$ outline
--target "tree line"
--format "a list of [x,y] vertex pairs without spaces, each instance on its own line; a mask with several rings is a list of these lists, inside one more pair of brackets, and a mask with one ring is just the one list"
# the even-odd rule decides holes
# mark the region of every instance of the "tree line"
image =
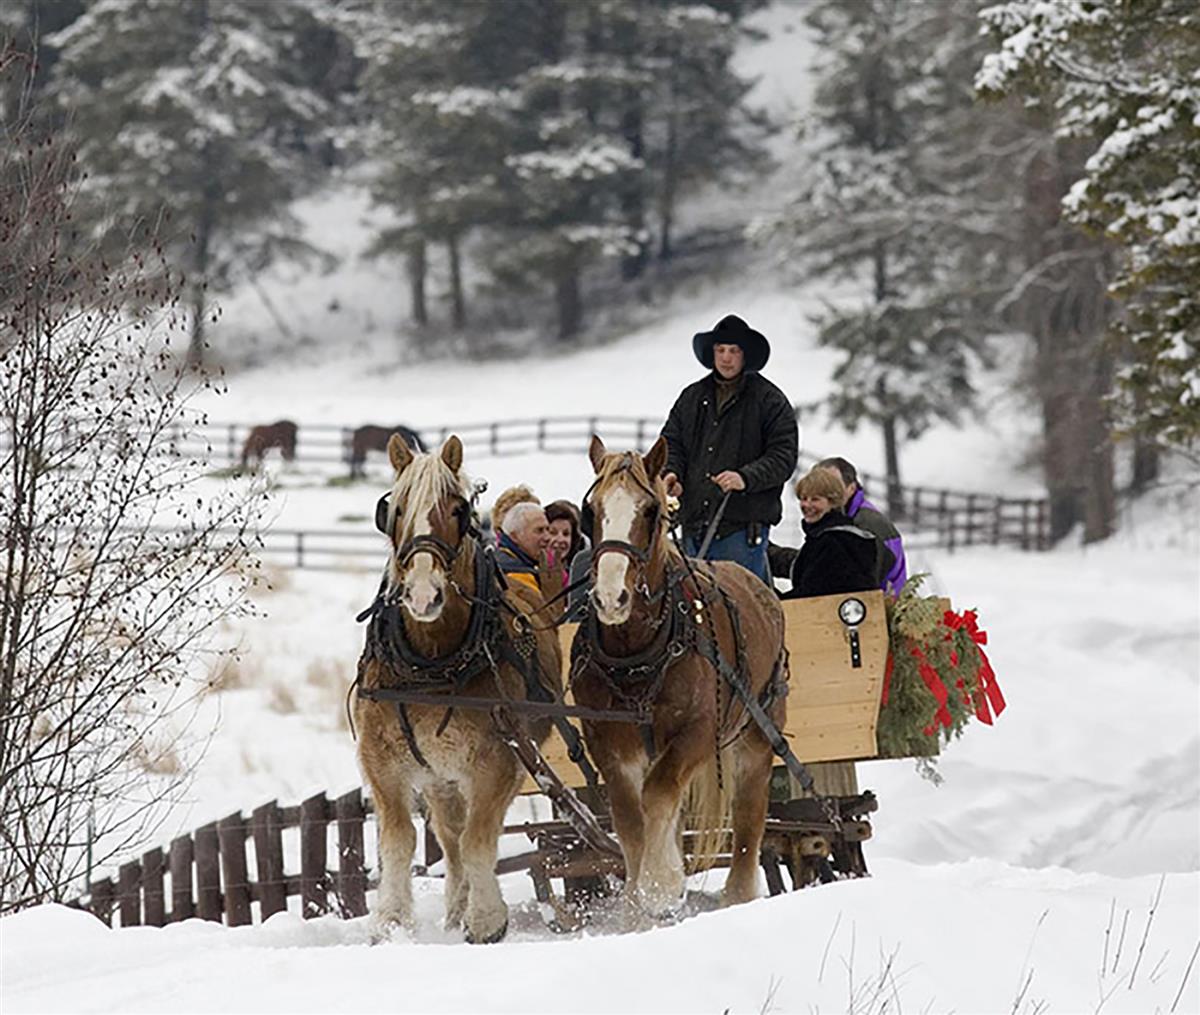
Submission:
[[89,179],[80,213],[91,229],[114,235],[169,208],[177,241],[173,254],[189,274],[193,360],[201,360],[212,298],[280,258],[318,260],[322,252],[304,243],[290,208],[335,166],[353,166],[370,191],[376,220],[370,254],[397,259],[406,275],[413,325],[430,325],[429,271],[436,257],[448,270],[450,327],[465,328],[471,313],[467,273],[482,275],[510,306],[549,298],[558,338],[572,338],[584,325],[584,273],[602,262],[618,261],[623,279],[636,279],[652,261],[673,256],[679,202],[693,187],[751,175],[766,166],[767,118],[744,101],[753,83],[732,68],[733,51],[748,30],[743,22],[766,0],[455,0],[297,0],[252,4],[234,0],[183,0],[175,4],[131,4],[109,0],[31,0],[7,13],[8,27],[36,43],[47,66],[38,82],[76,142]]

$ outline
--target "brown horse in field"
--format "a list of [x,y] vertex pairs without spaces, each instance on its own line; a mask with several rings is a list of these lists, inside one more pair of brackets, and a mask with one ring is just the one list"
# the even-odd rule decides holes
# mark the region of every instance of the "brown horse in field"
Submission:
[[241,465],[244,470],[253,459],[255,469],[260,466],[265,452],[271,448],[279,448],[285,462],[294,462],[298,428],[294,422],[284,419],[268,425],[260,425],[252,427],[244,442],[241,454]]
[[351,435],[350,448],[350,478],[362,478],[365,473],[364,467],[368,451],[385,451],[392,435],[397,434],[415,451],[424,452],[426,449],[418,433],[407,426],[401,425],[390,427],[367,424],[356,428]]
[[717,659],[725,660],[781,729],[784,723],[787,674],[783,615],[777,597],[752,573],[733,562],[687,562],[668,539],[666,495],[660,474],[666,460],[666,441],[661,436],[645,458],[634,452],[608,453],[598,437],[593,436],[589,453],[597,478],[587,498],[593,543],[591,604],[572,647],[571,681],[577,703],[594,708],[642,708],[647,724],[584,721],[584,736],[607,785],[614,827],[625,857],[627,896],[654,917],[669,915],[681,902],[686,876],[678,831],[685,795],[700,803],[692,827],[718,833],[732,826],[732,861],[722,897],[726,904],[748,901],[757,895],[757,869],[768,804],[773,750],[724,676],[718,673]]
[[[413,922],[411,866],[416,840],[411,811],[414,790],[424,795],[431,825],[446,858],[446,926],[464,924],[467,941],[492,942],[505,935],[508,915],[494,870],[506,810],[522,784],[524,771],[485,711],[369,699],[372,689],[397,688],[474,697],[524,699],[535,684],[561,699],[561,654],[554,630],[531,631],[522,621],[543,602],[538,594],[516,584],[502,591],[494,560],[474,532],[469,487],[462,473],[462,444],[452,435],[437,454],[415,454],[399,435],[391,436],[387,448],[396,476],[391,492],[378,503],[376,524],[391,539],[390,557],[358,670],[359,695],[354,711],[360,765],[371,790],[379,820],[380,887],[373,913],[377,936]],[[550,720],[518,720],[523,732],[540,744],[549,736]]]

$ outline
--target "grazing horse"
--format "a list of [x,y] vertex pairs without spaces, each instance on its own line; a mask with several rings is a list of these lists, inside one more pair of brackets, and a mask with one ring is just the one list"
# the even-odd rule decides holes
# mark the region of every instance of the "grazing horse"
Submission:
[[414,451],[423,452],[427,450],[417,432],[404,425],[389,427],[367,424],[354,429],[351,437],[350,456],[350,478],[362,478],[365,473],[364,465],[368,451],[386,451],[392,434],[398,434]]
[[260,466],[265,453],[269,448],[278,447],[285,462],[294,462],[298,428],[295,423],[285,419],[269,425],[260,425],[252,427],[245,440],[241,454],[241,465],[243,469],[247,468],[252,458],[256,469]]
[[[359,694],[354,711],[360,765],[371,790],[379,820],[380,887],[373,915],[377,938],[396,926],[413,927],[411,866],[416,840],[411,811],[414,789],[425,797],[430,823],[446,858],[445,918],[448,928],[464,923],[468,942],[498,941],[506,932],[508,914],[494,870],[506,810],[521,786],[525,772],[485,711],[371,698],[375,689],[396,689],[479,698],[520,699],[546,691],[561,699],[561,653],[553,630],[533,631],[526,618],[542,603],[539,594],[516,585],[503,590],[493,557],[474,529],[470,493],[462,471],[462,444],[452,435],[437,454],[417,454],[396,434],[386,446],[395,472],[394,485],[377,507],[376,524],[391,540],[390,556],[358,669]],[[549,720],[516,720],[522,732],[541,744],[549,734]]]
[[686,877],[677,828],[686,796],[701,802],[699,829],[724,830],[732,819],[732,860],[722,899],[725,904],[744,902],[757,896],[757,869],[767,810],[773,750],[730,684],[737,678],[781,729],[784,722],[787,678],[783,614],[776,596],[760,579],[736,563],[686,561],[668,538],[666,495],[660,473],[666,461],[666,441],[661,436],[645,458],[634,452],[610,453],[595,435],[588,450],[597,478],[585,501],[585,526],[593,536],[591,602],[572,646],[571,685],[580,706],[641,710],[644,724],[584,721],[584,737],[608,788],[613,824],[625,858],[627,897],[655,918],[672,914],[681,901]]

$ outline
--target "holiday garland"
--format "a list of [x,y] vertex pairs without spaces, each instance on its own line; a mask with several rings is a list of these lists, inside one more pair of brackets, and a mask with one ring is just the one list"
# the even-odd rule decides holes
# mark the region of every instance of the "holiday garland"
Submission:
[[896,599],[886,601],[890,649],[885,675],[877,733],[879,757],[917,757],[924,774],[935,777],[927,759],[939,753],[942,744],[960,736],[972,715],[989,726],[1006,705],[983,647],[987,640],[986,632],[979,629],[975,611],[954,612],[945,610],[937,597],[920,595],[919,590],[925,575],[913,575]]

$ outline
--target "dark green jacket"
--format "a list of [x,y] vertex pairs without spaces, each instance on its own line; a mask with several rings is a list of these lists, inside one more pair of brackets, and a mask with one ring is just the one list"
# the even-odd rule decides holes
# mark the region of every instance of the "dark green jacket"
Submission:
[[721,500],[721,490],[708,478],[728,469],[739,472],[746,483],[746,490],[732,493],[718,530],[718,539],[752,523],[775,525],[782,519],[782,489],[793,474],[798,455],[798,430],[792,406],[781,390],[758,373],[745,373],[741,387],[718,415],[714,377],[712,373],[685,388],[672,408],[662,432],[669,444],[667,470],[676,473],[683,487],[681,511],[685,533],[701,533]]

